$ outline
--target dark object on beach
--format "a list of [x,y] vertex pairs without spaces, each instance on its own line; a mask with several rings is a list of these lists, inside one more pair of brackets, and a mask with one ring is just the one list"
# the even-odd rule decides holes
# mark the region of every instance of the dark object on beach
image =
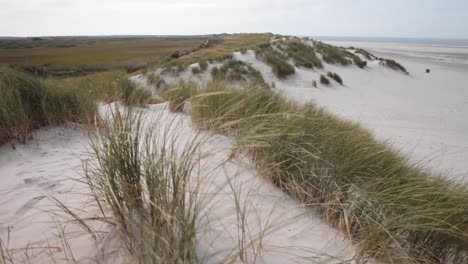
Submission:
[[426,73],[430,73],[430,69],[426,69]]

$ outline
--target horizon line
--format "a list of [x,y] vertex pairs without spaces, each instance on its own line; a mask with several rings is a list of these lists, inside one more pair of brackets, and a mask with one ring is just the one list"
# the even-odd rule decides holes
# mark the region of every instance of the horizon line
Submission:
[[[276,33],[266,32],[260,32],[256,33],[252,32],[245,32],[227,33],[217,33],[195,34],[132,34],[94,34],[84,35],[80,34],[74,35],[24,35],[20,36],[4,35],[0,35],[0,38],[24,38],[47,37],[51,38],[58,37],[185,37],[208,36],[228,34],[272,34],[277,35]],[[279,35],[304,37],[327,38],[345,38],[382,39],[434,39],[461,40],[468,40],[468,37],[435,37],[431,36],[417,37],[391,36],[367,36],[345,35],[325,35],[303,34],[277,34]]]

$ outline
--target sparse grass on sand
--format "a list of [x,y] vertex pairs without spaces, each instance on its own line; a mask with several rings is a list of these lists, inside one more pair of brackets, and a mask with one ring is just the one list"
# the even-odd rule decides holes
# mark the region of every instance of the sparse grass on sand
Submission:
[[405,67],[404,67],[400,64],[394,60],[390,59],[379,58],[380,62],[380,63],[394,70],[404,72],[402,73],[409,74]]
[[285,78],[291,75],[295,74],[295,70],[294,66],[289,63],[286,56],[279,52],[275,50],[269,45],[261,45],[256,48],[255,51],[257,58],[263,61],[269,65],[272,69],[273,73],[279,78]]
[[342,65],[346,65],[354,63],[359,67],[363,68],[367,65],[367,61],[362,61],[359,57],[354,54],[347,51],[343,48],[337,47],[320,42],[314,42],[314,46],[318,52],[318,53],[322,54],[322,57],[325,62],[332,64],[338,63]]
[[301,41],[294,40],[286,42],[286,51],[289,57],[291,57],[295,62],[297,66],[308,68],[313,68],[315,67],[320,69],[323,68],[322,62],[317,56],[314,48],[301,42]]
[[186,67],[191,64],[202,61],[212,62],[215,61],[224,61],[232,58],[232,54],[236,51],[240,50],[255,49],[257,46],[269,43],[271,38],[272,34],[264,33],[266,34],[237,34],[221,35],[215,39],[211,39],[204,47],[184,56],[165,62],[163,66],[171,67],[176,66]]
[[[180,150],[180,142],[182,135],[170,131],[170,126],[177,126],[177,121],[168,125],[157,122],[149,124],[138,114],[130,112],[122,113],[116,110],[110,119],[104,123],[92,145],[95,160],[86,166],[86,178],[94,199],[102,210],[102,222],[114,222],[119,230],[120,237],[129,253],[141,263],[199,263],[196,251],[196,222],[199,212],[197,191],[198,183],[190,179],[191,174],[195,171],[199,153],[198,148],[201,140],[193,139],[190,144]],[[108,208],[113,215],[106,214],[103,208]],[[158,128],[164,130],[155,132]]]
[[214,82],[191,93],[191,112],[194,123],[200,128],[238,135],[238,151],[247,153],[268,179],[304,204],[318,208],[327,222],[346,233],[356,244],[362,260],[370,256],[386,263],[466,263],[468,259],[467,249],[468,211],[466,204],[468,198],[467,185],[451,182],[409,163],[408,159],[384,143],[375,140],[369,132],[355,123],[341,120],[313,104],[299,105],[288,100],[268,89],[256,89],[252,87],[234,88],[223,82]]
[[260,72],[253,67],[241,61],[235,60],[228,60],[220,67],[214,67],[211,72],[211,78],[217,80],[240,81],[247,81],[253,84],[261,84],[265,85],[265,82]]
[[332,79],[339,83],[341,85],[343,85],[343,82],[340,76],[336,73],[328,72],[327,76]]
[[330,80],[324,75],[322,74],[320,77],[320,83],[326,86],[328,86],[330,84]]

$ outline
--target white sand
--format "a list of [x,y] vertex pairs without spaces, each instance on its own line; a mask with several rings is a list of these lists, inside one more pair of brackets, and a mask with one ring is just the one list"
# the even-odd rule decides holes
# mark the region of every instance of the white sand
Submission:
[[[410,72],[411,76],[404,75],[381,65],[376,61],[368,62],[369,67],[363,70],[354,65],[348,66],[340,66],[325,64],[325,70],[296,69],[296,74],[285,80],[279,80],[273,76],[270,67],[255,59],[254,53],[250,51],[245,55],[236,52],[235,58],[251,63],[260,70],[268,82],[275,82],[277,89],[286,95],[301,102],[314,101],[342,117],[359,122],[369,129],[381,140],[388,140],[397,149],[410,156],[413,162],[424,165],[437,173],[442,173],[455,180],[467,180],[468,168],[468,123],[465,118],[468,111],[468,75],[462,66],[454,68],[453,60],[450,64],[435,63],[432,59],[422,62],[418,58],[398,56],[394,57]],[[331,87],[320,86],[316,89],[312,87],[312,80],[318,81],[320,75],[329,71],[336,72],[343,78],[345,86],[341,86],[334,81]],[[350,46],[359,47],[358,43],[346,43]],[[426,67],[432,70],[430,74],[425,73]]]
[[[34,139],[23,145],[18,143],[14,151],[9,144],[0,147],[0,173],[2,182],[0,190],[0,237],[9,249],[13,250],[13,256],[15,263],[26,263],[27,258],[32,263],[51,263],[52,259],[60,263],[75,260],[79,263],[94,263],[98,260],[102,263],[106,263],[101,256],[103,252],[108,253],[113,250],[113,242],[103,235],[94,240],[90,235],[77,225],[69,222],[70,217],[58,208],[53,197],[73,209],[82,217],[92,216],[95,209],[88,196],[89,191],[87,185],[76,181],[83,175],[82,162],[88,158],[87,149],[89,142],[87,132],[71,124],[67,127],[53,127],[40,129],[34,134]],[[91,227],[97,231],[111,231],[110,226],[90,222]],[[61,229],[64,230],[66,240],[70,243],[70,250],[73,255],[63,245],[59,235]]]
[[[244,234],[248,244],[253,241],[246,251],[246,258],[251,262],[256,258],[256,263],[309,263],[313,261],[324,263],[335,263],[341,260],[352,260],[355,248],[340,233],[323,222],[316,213],[300,206],[296,201],[262,178],[248,160],[241,157],[228,161],[235,139],[225,136],[215,135],[201,145],[201,151],[208,156],[201,161],[200,172],[193,177],[204,180],[199,196],[203,198],[198,238],[200,242],[199,254],[207,264],[225,262],[227,257],[238,251],[239,233],[234,192],[245,208],[248,233]],[[59,227],[53,220],[65,225],[67,219],[50,198],[54,197],[73,209],[81,217],[91,217],[98,213],[94,208],[86,185],[75,181],[83,176],[82,161],[89,159],[89,139],[84,130],[71,126],[67,128],[61,127],[45,128],[38,130],[33,139],[24,145],[17,145],[16,151],[6,145],[0,148],[0,172],[3,182],[0,191],[0,237],[5,240],[8,233],[8,227],[12,227],[9,248],[14,250],[16,262],[25,261],[24,248],[36,248],[28,252],[31,263],[50,263],[54,258],[59,264],[73,259],[56,235]],[[126,263],[121,258],[115,259],[117,254],[112,251],[120,248],[115,236],[110,226],[89,222],[91,228],[104,232],[95,240],[75,224],[67,223],[66,236],[75,260],[79,263]],[[171,113],[167,110],[167,103],[139,109],[148,124],[158,127],[157,132],[164,133],[169,126],[171,135],[180,135],[179,150],[193,140],[198,133],[192,128],[190,116]],[[117,105],[101,106],[101,114],[105,116]],[[235,191],[230,188],[229,180]]]
[[[346,67],[327,65],[325,71],[297,69],[297,74],[286,80],[278,80],[271,72],[271,68],[256,59],[252,51],[244,55],[236,53],[235,58],[251,63],[261,71],[266,81],[275,83],[279,91],[301,102],[312,100],[345,118],[357,121],[373,131],[379,139],[389,140],[398,149],[412,156],[414,162],[426,163],[433,170],[445,173],[454,179],[466,179],[468,154],[468,123],[465,116],[468,111],[468,89],[464,88],[468,77],[462,69],[430,61],[422,62],[418,59],[403,56],[397,58],[413,75],[407,76],[384,67],[375,62],[369,62],[369,68],[362,70],[355,66]],[[36,132],[33,140],[24,145],[18,144],[16,151],[7,145],[0,147],[0,173],[2,180],[0,191],[0,237],[6,242],[10,232],[9,249],[16,249],[15,261],[25,260],[25,248],[35,248],[28,251],[32,263],[49,263],[52,257],[60,264],[73,258],[79,263],[118,263],[113,252],[119,245],[111,227],[91,222],[90,227],[101,232],[96,241],[75,224],[65,222],[64,215],[56,206],[53,197],[74,208],[81,217],[92,216],[97,213],[89,197],[87,186],[76,181],[83,175],[82,161],[88,158],[89,139],[84,130],[72,126],[66,127],[43,128]],[[229,161],[234,139],[217,135],[202,145],[202,152],[211,154],[202,160],[200,177],[204,179],[203,189],[204,205],[200,222],[202,232],[198,234],[200,256],[207,256],[222,250],[216,257],[206,258],[207,262],[216,263],[221,262],[238,243],[239,236],[234,193],[238,194],[242,205],[246,205],[247,239],[256,238],[265,230],[266,234],[260,242],[257,238],[247,252],[248,262],[256,259],[256,263],[283,263],[338,262],[336,258],[349,261],[354,255],[353,245],[342,235],[319,219],[316,213],[302,207],[295,201],[261,177],[247,159],[240,157]],[[157,121],[160,126],[175,119],[181,122],[172,132],[181,134],[186,142],[194,138],[197,132],[191,127],[190,118],[186,115],[169,113],[165,103],[141,110],[147,120]],[[337,73],[344,79],[345,87],[334,82],[331,87],[312,88],[312,81],[329,70]],[[73,257],[57,237],[59,226],[65,226]],[[185,79],[195,78],[202,83],[209,79],[209,72],[193,77],[189,69],[180,74]],[[145,76],[137,76],[132,79],[145,85]],[[174,76],[163,76],[169,82],[177,80]],[[432,68],[432,74],[424,74],[424,68]],[[232,191],[228,180],[236,191]],[[156,115],[161,119],[153,120]]]
[[252,263],[255,257],[257,263],[289,263],[293,260],[297,263],[310,263],[311,259],[323,263],[336,263],[340,260],[349,261],[354,257],[354,247],[336,230],[330,227],[318,217],[317,213],[304,208],[293,199],[264,179],[250,163],[248,159],[240,157],[229,160],[235,139],[230,137],[218,135],[212,135],[207,132],[198,132],[192,127],[189,115],[170,113],[167,108],[168,103],[151,106],[142,111],[147,122],[151,122],[149,126],[156,127],[161,137],[170,126],[170,135],[178,138],[179,151],[196,138],[205,138],[200,146],[202,159],[199,169],[193,176],[193,180],[200,179],[203,187],[197,191],[202,199],[202,213],[200,217],[199,230],[207,230],[198,234],[199,244],[199,253],[205,263],[224,263],[229,255],[238,250],[237,246],[239,242],[239,221],[237,217],[235,199],[237,194],[240,202],[240,206],[245,207],[246,220],[248,232],[245,236],[247,243],[254,239],[253,245],[246,248],[248,263]]

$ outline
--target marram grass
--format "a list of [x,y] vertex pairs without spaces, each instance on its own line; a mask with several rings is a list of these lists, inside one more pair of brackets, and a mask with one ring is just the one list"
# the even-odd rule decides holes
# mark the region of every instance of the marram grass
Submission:
[[222,82],[212,82],[185,99],[190,100],[192,119],[198,127],[224,133],[236,133],[238,140],[238,151],[246,152],[263,173],[271,181],[304,204],[319,208],[325,220],[346,233],[356,244],[361,261],[370,256],[386,263],[466,263],[468,259],[468,206],[468,193],[466,184],[452,182],[412,164],[402,155],[384,143],[375,140],[369,132],[353,122],[343,121],[313,104],[300,105],[290,102],[271,90],[252,87],[234,88]]
[[[162,125],[162,118],[156,117],[155,122],[149,123],[138,114],[130,112],[121,113],[117,109],[109,120],[105,121],[92,144],[94,160],[86,166],[86,178],[95,200],[102,207],[108,207],[113,215],[101,220],[105,222],[115,219],[125,245],[132,257],[140,263],[199,263],[199,258],[196,253],[197,218],[199,213],[199,203],[197,193],[198,183],[190,178],[195,171],[198,161],[200,138],[193,139],[192,143],[182,148],[182,135],[169,129],[177,126],[177,120],[168,125]],[[101,214],[106,215],[104,209]]]
[[16,70],[6,67],[0,67],[0,145],[9,142],[13,145],[17,140],[23,143],[31,137],[34,130],[42,126],[62,124],[68,122],[75,122],[87,125],[93,125],[97,120],[98,104],[99,100],[110,102],[118,100],[128,105],[142,105],[151,99],[151,93],[129,81],[123,73],[117,73],[107,74],[102,77],[92,77],[61,79],[44,79]]

